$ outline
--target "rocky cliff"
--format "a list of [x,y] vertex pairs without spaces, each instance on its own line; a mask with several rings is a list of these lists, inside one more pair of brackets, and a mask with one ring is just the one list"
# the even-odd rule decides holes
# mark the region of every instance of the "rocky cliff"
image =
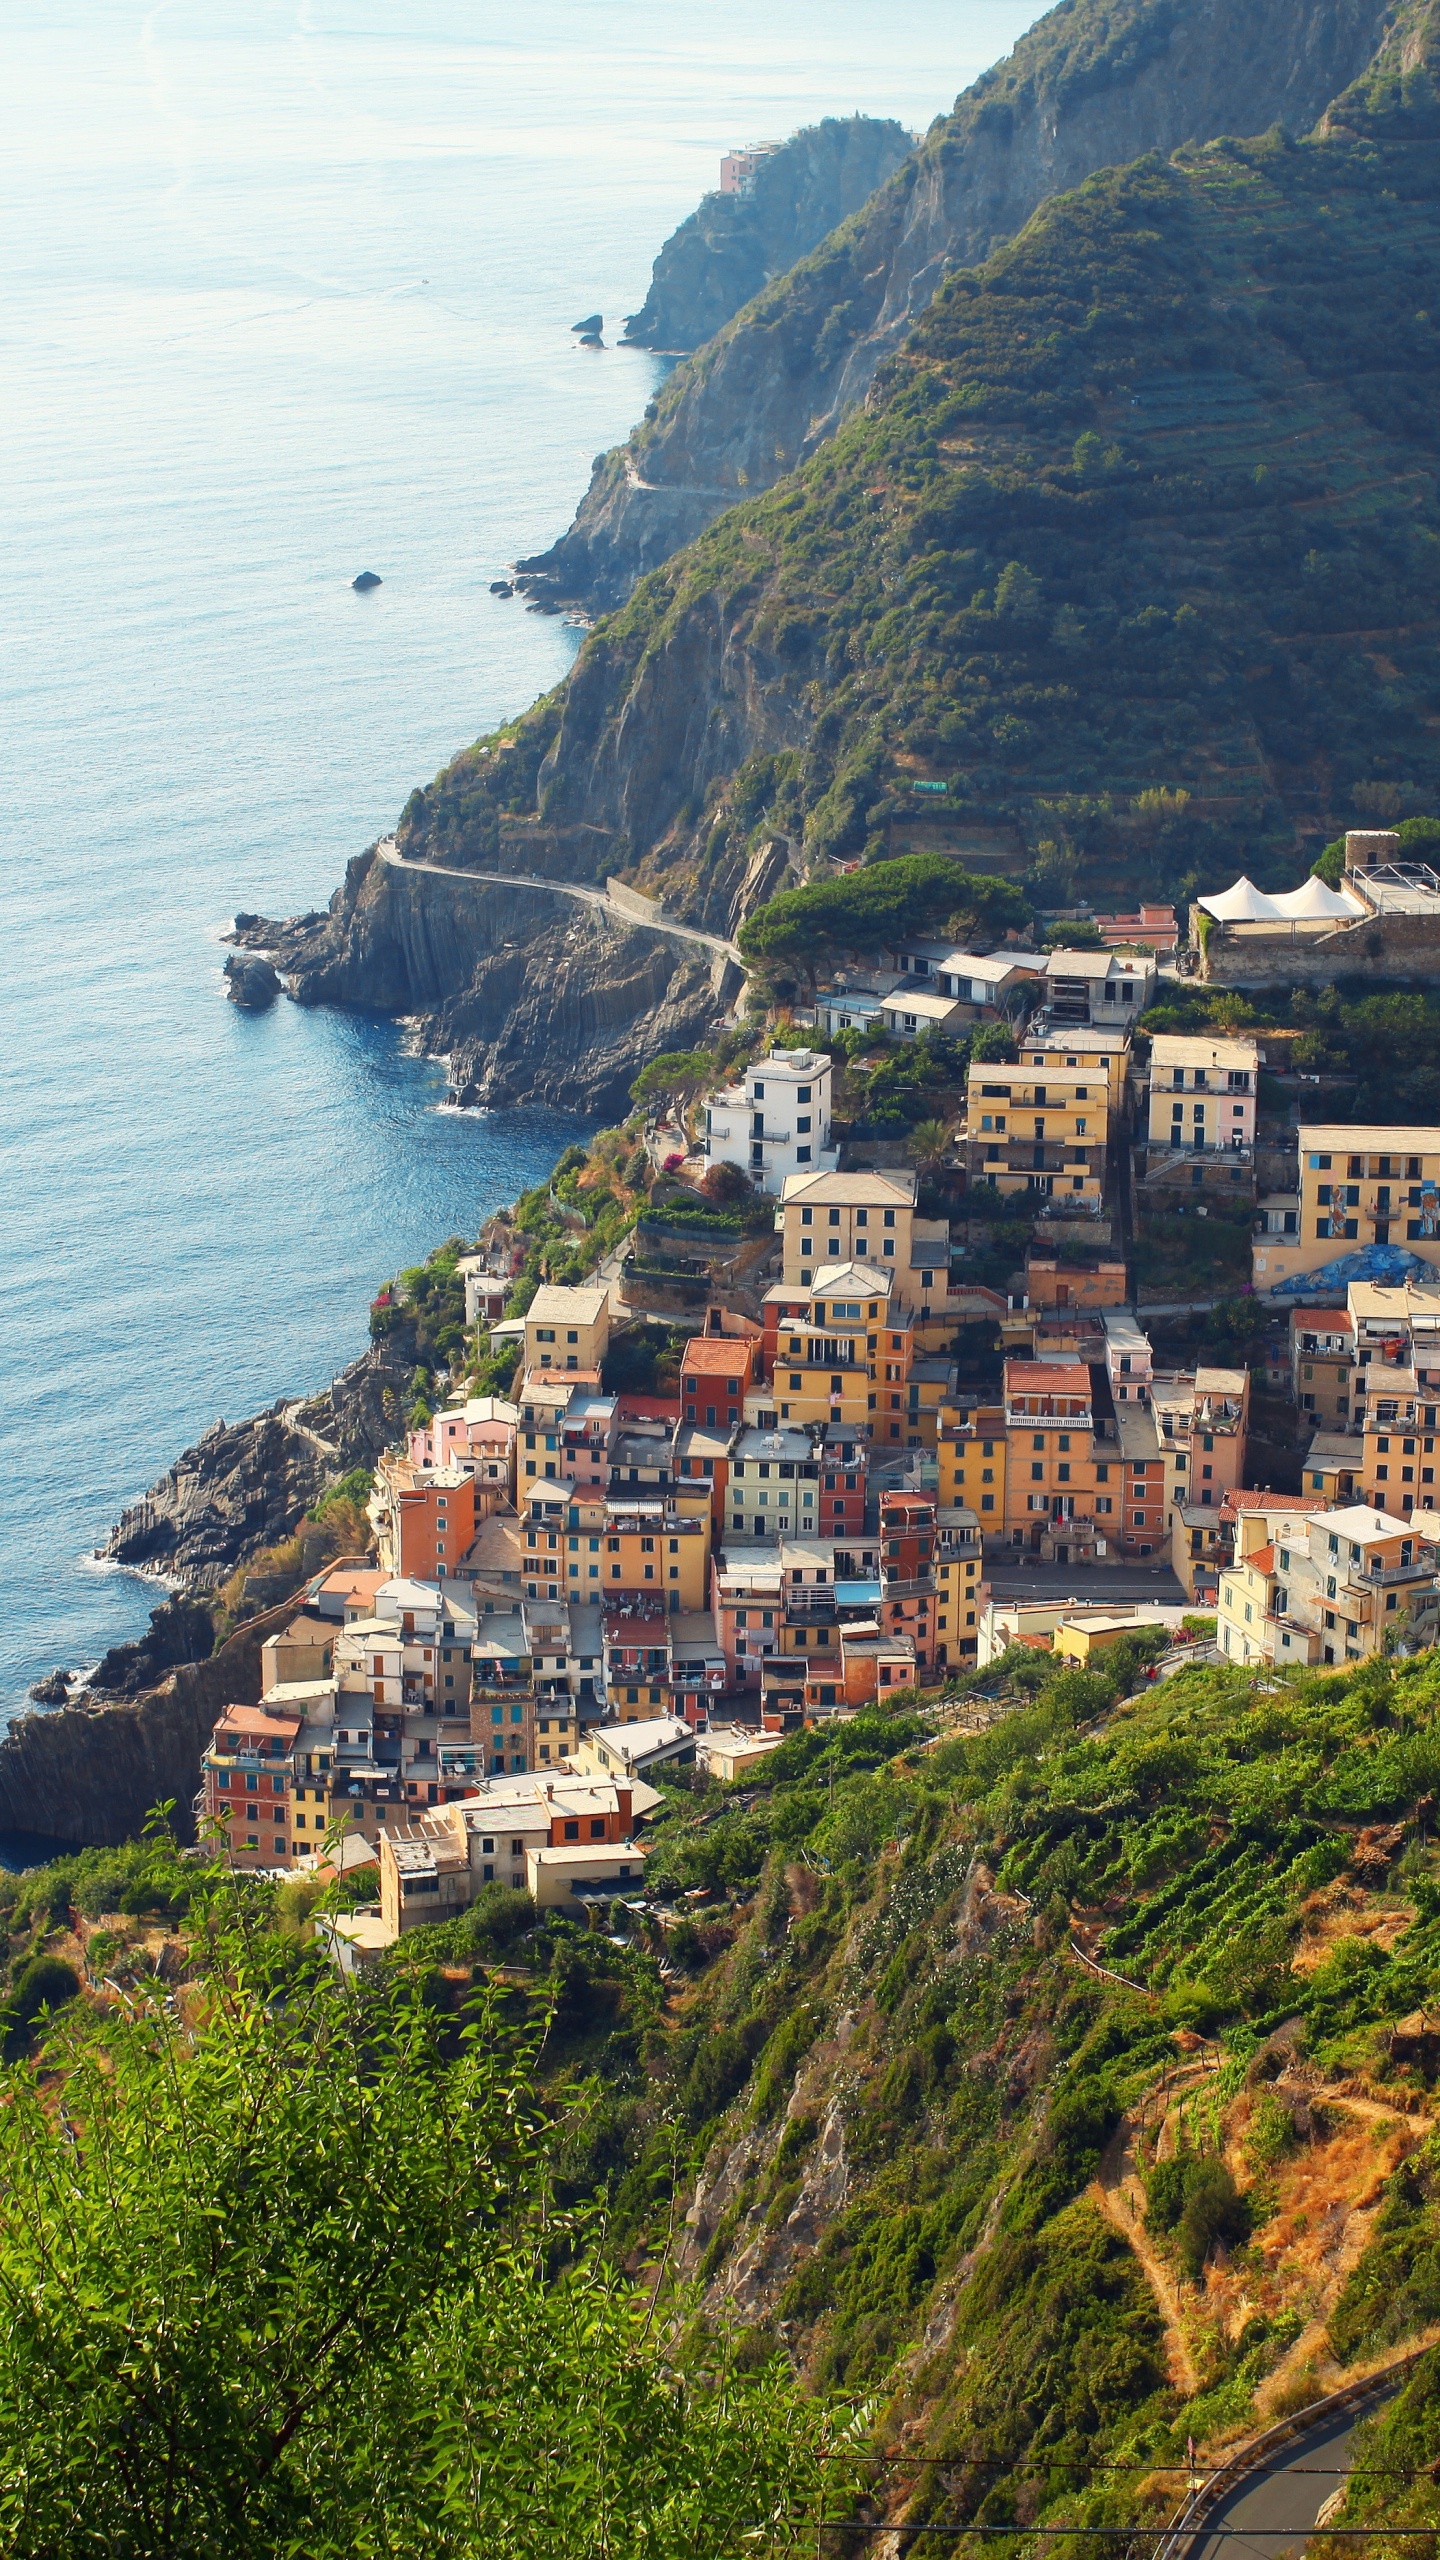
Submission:
[[288,1601],[239,1629],[208,1661],[177,1667],[161,1687],[133,1702],[93,1705],[82,1702],[18,1718],[0,1742],[0,1827],[76,1844],[114,1845],[137,1835],[155,1804],[174,1802],[173,1826],[181,1842],[194,1838],[193,1801],[199,1785],[201,1752],[223,1706],[257,1702],[261,1694],[261,1643],[294,1612]]
[[[1432,318],[1440,230],[1433,0],[1413,0],[1371,63],[1378,0],[1074,0],[1041,24],[854,219],[694,360],[663,416],[672,445],[730,367],[755,366],[726,399],[737,437],[759,433],[767,399],[813,384],[827,330],[859,368],[808,461],[712,522],[592,630],[566,683],[409,798],[392,847],[358,858],[324,919],[244,920],[239,938],[270,953],[295,996],[417,1016],[465,1100],[616,1108],[640,1059],[701,1037],[728,992],[701,955],[542,886],[622,877],[689,925],[727,938],[785,875],[908,850],[992,854],[1048,906],[1176,898],[1241,866],[1281,888],[1358,812],[1427,810],[1440,792],[1432,614],[1440,339]],[[955,265],[1094,156],[1266,117],[1265,136],[1152,152],[1051,197],[979,265]],[[1291,141],[1358,61],[1362,64],[1321,134]]]
[[218,1419],[194,1446],[184,1452],[139,1504],[126,1511],[98,1553],[114,1562],[163,1575],[195,1593],[217,1591],[240,1562],[289,1535],[312,1502],[349,1469],[369,1465],[397,1436],[408,1395],[409,1363],[392,1345],[380,1342],[351,1364],[331,1388],[308,1400],[282,1400],[265,1412],[236,1425]]
[[1331,100],[1367,66],[1394,13],[1387,0],[1062,0],[1001,63],[976,83],[864,206],[755,299],[673,374],[626,445],[600,457],[571,530],[549,550],[519,564],[533,592],[610,610],[636,583],[746,493],[768,488],[816,450],[864,399],[884,359],[898,348],[949,272],[980,260],[1021,229],[1041,202],[1103,168],[1219,134],[1255,135],[1277,124],[1294,136],[1310,132]]
[[[324,922],[275,923],[253,916],[236,921],[248,940],[273,952],[297,999],[418,1017],[424,1047],[449,1057],[452,1098],[463,1105],[493,1107],[530,1101],[597,1116],[624,1112],[635,1073],[657,1051],[694,1047],[725,1010],[739,976],[722,958],[545,889],[413,867],[378,848],[352,864]],[[573,858],[593,876],[616,832],[591,825],[579,838],[559,842],[542,828],[509,830],[500,859],[530,873]]]
[[721,329],[741,307],[809,252],[881,185],[910,153],[912,136],[894,120],[857,115],[804,128],[760,161],[742,193],[710,193],[664,244],[657,258],[644,306],[626,323],[625,342],[665,350],[693,350]]

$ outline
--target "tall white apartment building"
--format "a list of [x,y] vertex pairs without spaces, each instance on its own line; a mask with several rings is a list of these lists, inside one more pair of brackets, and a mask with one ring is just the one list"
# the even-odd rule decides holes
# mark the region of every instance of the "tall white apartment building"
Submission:
[[741,1169],[764,1193],[778,1193],[789,1174],[834,1169],[838,1155],[830,1148],[832,1067],[830,1054],[806,1049],[785,1049],[753,1062],[743,1082],[714,1096],[706,1112],[705,1152],[713,1162],[727,1162]]

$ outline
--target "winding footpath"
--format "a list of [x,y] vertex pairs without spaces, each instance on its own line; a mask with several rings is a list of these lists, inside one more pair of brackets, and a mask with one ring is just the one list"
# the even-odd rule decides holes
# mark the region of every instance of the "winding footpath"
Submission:
[[623,928],[654,931],[724,958],[744,969],[744,958],[735,943],[668,919],[643,917],[617,904],[604,889],[534,875],[443,866],[432,861],[416,861],[400,856],[394,837],[383,840],[377,849],[381,860],[402,871],[427,873],[459,881],[475,881],[527,891],[548,892],[597,907]]

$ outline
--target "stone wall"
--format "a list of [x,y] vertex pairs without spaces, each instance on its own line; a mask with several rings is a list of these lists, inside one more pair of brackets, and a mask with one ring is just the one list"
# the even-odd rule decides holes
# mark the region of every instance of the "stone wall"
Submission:
[[606,892],[610,903],[624,914],[641,923],[656,923],[664,917],[664,910],[659,900],[634,889],[613,874],[606,878]]
[[1213,924],[1200,953],[1199,976],[1205,983],[1251,987],[1274,985],[1326,985],[1339,978],[1361,977],[1380,982],[1432,981],[1440,972],[1440,916],[1383,914],[1336,932],[1291,937],[1284,928],[1272,934],[1255,928],[1239,931]]

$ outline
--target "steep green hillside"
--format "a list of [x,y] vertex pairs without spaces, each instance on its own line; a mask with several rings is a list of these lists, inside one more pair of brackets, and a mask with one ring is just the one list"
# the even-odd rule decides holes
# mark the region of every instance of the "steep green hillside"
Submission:
[[772,828],[802,834],[810,860],[881,850],[916,809],[915,779],[945,780],[926,817],[1018,824],[1041,886],[1175,891],[1242,858],[1256,877],[1290,878],[1300,849],[1358,818],[1432,804],[1440,781],[1437,461],[1440,450],[1440,131],[1421,25],[1409,28],[1407,59],[1348,95],[1326,139],[1219,144],[1101,176],[1045,209],[985,266],[955,275],[872,391],[870,408],[788,483],[723,518],[592,633],[569,685],[528,716],[504,760],[469,753],[410,805],[409,840],[457,842],[501,803],[613,828],[613,848],[702,913],[733,914],[747,850]]
[[[946,2528],[911,2547],[934,2560],[964,2523],[1138,2523],[1175,2504],[1187,2434],[1210,2447],[1433,2334],[1440,2317],[1440,2034],[1400,2029],[1440,1986],[1440,1857],[1432,1836],[1440,1765],[1440,1657],[1262,1682],[1220,1668],[1187,1672],[1105,1717],[1137,1673],[1135,1655],[1096,1674],[1012,1656],[1009,1717],[985,1735],[916,1750],[914,1724],[873,1720],[789,1742],[758,1786],[675,1797],[651,1876],[703,1896],[667,1939],[694,1982],[658,2012],[647,1956],[575,1940],[555,2081],[583,2101],[570,2165],[578,2187],[607,2186],[616,2237],[699,2283],[689,2347],[738,2320],[751,2364],[780,2348],[810,2389],[868,2406],[878,2449],[874,2512]],[[1411,2395],[1436,2433],[1433,2359]]]
[[625,445],[599,457],[571,530],[548,552],[518,564],[545,592],[608,609],[738,497],[770,487],[820,446],[865,399],[879,364],[900,345],[952,269],[973,264],[1019,232],[1040,204],[1102,169],[1215,136],[1279,128],[1299,139],[1372,59],[1394,16],[1383,0],[1060,0],[934,124],[894,177],[795,266],[767,258],[768,285],[670,377]]
[[1016,2552],[1123,2560],[1129,2531],[1172,2511],[1191,2436],[1208,2458],[1253,2426],[1414,2349],[1429,2350],[1381,2433],[1385,2499],[1357,2481],[1360,2513],[1390,2525],[1432,2519],[1440,2420],[1440,1654],[1270,1679],[1204,1666],[1146,1688],[1145,1639],[1082,1671],[1019,1649],[991,1669],[947,1737],[906,1706],[789,1740],[745,1787],[671,1786],[647,1873],[669,1916],[612,1908],[583,1929],[495,1885],[459,1920],[408,1935],[379,1977],[340,1987],[311,1928],[314,1880],[230,1879],[152,1839],[9,1881],[0,1950],[8,1975],[0,2282],[14,2311],[0,2341],[6,2551],[529,2553],[537,2529],[598,2560],[812,2546],[818,2514],[906,2524],[917,2560],[981,2548],[966,2526],[1017,2527]]

